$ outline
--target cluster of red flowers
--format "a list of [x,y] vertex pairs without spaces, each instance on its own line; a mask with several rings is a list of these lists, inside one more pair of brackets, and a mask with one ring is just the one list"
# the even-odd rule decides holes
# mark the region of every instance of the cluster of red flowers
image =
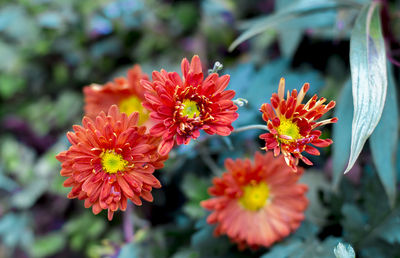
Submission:
[[[161,184],[153,175],[154,171],[163,167],[163,163],[174,145],[188,144],[190,140],[198,138],[201,130],[210,135],[217,134],[225,137],[233,131],[232,122],[238,118],[237,107],[232,99],[236,93],[232,90],[226,90],[230,79],[229,75],[219,76],[216,72],[204,77],[199,56],[194,56],[190,63],[186,58],[181,62],[182,77],[176,72],[154,71],[151,79],[136,65],[128,71],[127,78],[121,77],[102,85],[93,84],[84,88],[86,116],[82,119],[82,126],[73,125],[74,132],[66,133],[71,147],[57,155],[57,159],[62,163],[61,175],[67,177],[64,187],[73,187],[67,197],[85,200],[85,208],[92,207],[93,214],[97,214],[104,209],[108,209],[108,219],[111,220],[116,210],[126,210],[128,199],[137,205],[141,205],[141,199],[152,201],[152,188],[160,188]],[[334,118],[316,122],[320,117],[335,106],[335,101],[323,106],[326,99],[314,96],[305,105],[301,103],[310,86],[306,83],[298,94],[295,89],[284,99],[284,78],[279,85],[278,94],[273,94],[270,104],[263,104],[260,110],[269,132],[259,137],[266,141],[265,150],[273,150],[274,155],[268,151],[265,155],[256,152],[254,165],[248,160],[226,160],[225,164],[227,171],[219,178],[215,178],[209,191],[213,198],[202,202],[202,206],[212,212],[208,219],[208,223],[217,224],[215,231],[217,235],[226,234],[242,248],[248,246],[254,248],[261,246],[269,246],[297,229],[304,218],[303,214],[308,202],[305,196],[307,186],[296,183],[304,170],[297,168],[299,158],[307,164],[313,164],[300,153],[304,151],[317,156],[320,152],[309,144],[324,148],[333,142],[328,139],[320,139],[321,131],[315,130],[319,126],[338,121]]]
[[328,119],[321,121],[315,122],[327,112],[335,106],[335,102],[331,101],[326,105],[322,104],[327,100],[323,98],[318,99],[316,94],[305,104],[301,103],[306,94],[309,89],[309,84],[305,83],[298,94],[296,89],[292,91],[291,94],[287,93],[287,100],[284,99],[285,89],[285,81],[282,77],[279,84],[278,94],[274,93],[271,98],[271,104],[266,103],[262,105],[260,110],[263,114],[262,117],[267,123],[269,133],[261,134],[260,138],[266,141],[265,149],[272,149],[276,157],[281,151],[287,163],[296,172],[299,159],[310,166],[313,163],[300,153],[304,151],[312,155],[320,155],[319,151],[308,144],[312,144],[317,147],[328,147],[333,141],[329,139],[320,139],[321,131],[315,129],[320,126],[330,123],[335,123],[339,119],[335,118]]
[[191,138],[196,139],[202,130],[209,134],[229,135],[234,128],[230,125],[238,116],[236,112],[237,108],[231,100],[236,93],[231,90],[225,90],[229,81],[229,75],[219,76],[214,72],[204,79],[201,62],[198,56],[194,56],[190,64],[186,58],[182,62],[182,79],[176,72],[168,73],[164,70],[153,73],[151,82],[138,65],[129,70],[127,78],[117,78],[103,86],[94,84],[84,88],[86,116],[82,120],[83,126],[73,126],[74,131],[66,134],[72,146],[67,150],[57,155],[57,159],[62,163],[61,175],[69,178],[63,184],[73,188],[67,197],[85,200],[85,207],[91,207],[95,215],[103,209],[108,209],[108,219],[111,220],[115,211],[119,209],[125,210],[128,198],[137,205],[141,205],[141,199],[152,201],[151,191],[153,187],[158,188],[162,186],[153,175],[154,170],[163,167],[163,163],[174,144],[187,144]]

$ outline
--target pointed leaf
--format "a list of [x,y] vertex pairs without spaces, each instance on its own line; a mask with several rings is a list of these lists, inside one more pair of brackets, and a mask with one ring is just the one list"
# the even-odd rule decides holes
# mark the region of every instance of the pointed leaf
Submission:
[[[321,12],[333,9],[342,8],[352,8],[358,5],[351,1],[344,1],[320,0],[303,0],[301,1],[295,1],[293,4],[289,5],[285,8],[265,17],[261,18],[257,18],[254,22],[250,23],[251,24],[248,29],[241,34],[229,47],[229,51],[233,51],[237,46],[248,39],[261,33],[267,30],[281,25],[286,22],[302,16]],[[314,27],[316,23],[309,23],[309,27]]]
[[337,189],[341,179],[350,154],[351,130],[352,121],[353,113],[353,102],[351,94],[351,82],[349,79],[345,84],[340,94],[335,110],[335,114],[334,116],[338,118],[339,122],[333,125],[333,129],[332,138],[335,144],[334,143],[332,147],[333,151],[332,159],[333,177],[333,188]]
[[345,171],[346,174],[353,166],[361,151],[368,137],[372,134],[380,119],[383,109],[386,96],[387,84],[387,75],[386,68],[385,47],[382,35],[379,13],[378,2],[372,2],[371,4],[364,7],[357,18],[355,25],[352,32],[350,43],[350,62],[352,81],[354,112],[352,128],[352,135],[350,156],[348,165]]
[[388,216],[384,217],[381,221],[380,225],[374,230],[373,234],[386,241],[391,244],[400,243],[400,208],[396,208],[390,212]]
[[396,93],[396,87],[391,68],[388,66],[388,92],[385,104],[380,121],[370,138],[370,146],[373,158],[377,171],[379,177],[389,198],[389,202],[393,208],[396,198],[396,180],[395,157],[397,149],[398,135],[399,128],[398,119],[398,111]]

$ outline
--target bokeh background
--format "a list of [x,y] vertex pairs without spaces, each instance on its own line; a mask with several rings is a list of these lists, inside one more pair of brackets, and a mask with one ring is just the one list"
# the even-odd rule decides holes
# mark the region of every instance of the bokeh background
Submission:
[[[246,41],[229,53],[228,48],[244,29],[251,27],[259,18],[275,15],[305,0],[209,0],[187,1],[159,0],[100,0],[96,1],[66,0],[16,0],[0,1],[0,257],[252,257],[334,257],[333,249],[339,241],[351,244],[359,257],[400,257],[400,210],[396,204],[397,195],[391,197],[395,205],[390,207],[387,195],[376,173],[376,165],[368,144],[352,171],[344,177],[340,176],[348,157],[351,133],[352,106],[349,58],[349,38],[356,17],[365,1],[315,1],[324,4],[336,3],[333,7],[306,12],[295,19],[276,22],[261,34]],[[197,53],[206,67],[211,68],[216,60],[224,64],[223,73],[232,75],[228,89],[236,90],[237,96],[247,99],[249,104],[239,109],[239,117],[234,126],[262,123],[259,108],[276,91],[280,77],[285,77],[288,89],[299,89],[305,81],[311,83],[310,94],[318,93],[328,99],[337,101],[337,108],[330,114],[339,117],[338,124],[324,128],[324,137],[333,138],[335,142],[332,148],[325,148],[319,157],[311,157],[316,166],[308,167],[301,181],[309,186],[308,198],[310,202],[305,221],[296,233],[269,248],[241,251],[225,237],[212,238],[212,227],[205,223],[206,212],[199,205],[200,201],[208,198],[207,189],[211,184],[212,175],[222,170],[225,158],[250,157],[264,145],[258,138],[259,130],[248,131],[227,137],[213,137],[205,143],[191,144],[174,149],[164,169],[155,173],[164,187],[153,190],[154,201],[135,208],[131,214],[135,224],[135,234],[133,243],[124,243],[122,212],[117,212],[109,223],[105,211],[96,216],[79,201],[66,199],[69,189],[61,187],[64,180],[59,174],[60,166],[54,155],[70,147],[65,134],[75,124],[79,124],[83,114],[83,87],[92,83],[102,84],[126,73],[137,62],[148,75],[154,70],[179,71],[182,57],[190,58]],[[389,120],[397,122],[396,82],[400,71],[394,66],[390,68],[393,105],[384,111]],[[390,26],[394,32],[400,32],[399,1],[387,3],[392,17]],[[397,147],[381,147],[380,152],[387,153],[387,157],[397,156]],[[394,125],[392,142],[397,144],[398,125]],[[392,168],[399,172],[400,162]]]

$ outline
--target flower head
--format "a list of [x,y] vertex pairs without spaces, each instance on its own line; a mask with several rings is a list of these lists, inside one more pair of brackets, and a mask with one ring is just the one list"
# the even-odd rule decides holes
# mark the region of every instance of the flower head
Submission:
[[140,114],[139,125],[151,125],[149,118],[149,111],[141,105],[144,100],[144,90],[140,84],[140,80],[147,80],[148,76],[143,73],[139,65],[135,65],[134,67],[128,70],[127,78],[121,77],[114,79],[114,81],[106,83],[104,86],[96,84],[84,87],[83,91],[85,96],[85,112],[87,116],[93,119],[102,111],[107,112],[111,105],[118,105],[120,112],[125,113],[129,115],[134,112],[138,112]]
[[186,58],[182,61],[181,66],[183,77],[182,79],[176,72],[167,72],[163,70],[160,72],[154,71],[152,75],[152,82],[142,80],[141,82],[146,90],[145,97],[147,102],[143,105],[151,111],[150,117],[157,122],[150,130],[151,134],[162,136],[162,141],[159,147],[160,154],[167,154],[172,148],[175,142],[179,145],[189,143],[190,139],[196,139],[200,134],[200,130],[204,130],[207,134],[217,134],[225,136],[229,135],[233,129],[231,123],[239,116],[236,112],[237,108],[231,100],[236,93],[232,90],[225,90],[229,82],[229,75],[220,76],[216,73],[210,74],[205,80],[202,71],[201,61],[198,56],[194,56],[190,64]]
[[161,168],[166,157],[158,154],[157,149],[160,139],[147,134],[145,126],[137,127],[139,116],[136,111],[128,116],[124,113],[120,113],[116,105],[112,105],[109,110],[107,116],[103,111],[93,120],[85,116],[82,121],[83,126],[73,125],[74,132],[68,132],[67,137],[72,146],[66,151],[59,153],[56,157],[62,164],[60,175],[68,177],[64,183],[64,187],[73,187],[67,197],[76,199],[85,200],[85,208],[92,207],[93,214],[97,214],[103,209],[108,209],[108,219],[111,220],[115,211],[119,209],[126,210],[128,198],[137,205],[141,205],[141,198],[148,201],[154,200],[151,194],[152,188],[161,188],[160,182],[152,174],[155,169]]
[[237,243],[241,249],[247,246],[254,248],[261,246],[267,247],[287,236],[299,227],[301,222],[304,218],[304,212],[308,204],[305,194],[308,186],[296,183],[303,171],[299,168],[299,173],[292,173],[291,169],[287,167],[282,157],[274,158],[272,153],[268,152],[264,154],[256,153],[253,165],[248,159],[243,160],[239,159],[235,161],[228,158],[225,162],[226,172],[219,178],[214,178],[213,185],[208,189],[213,198],[201,202],[202,206],[212,212],[206,220],[211,224],[217,224],[214,233],[218,235],[225,234],[233,241]]
[[309,84],[305,83],[299,93],[294,89],[291,94],[287,93],[287,100],[284,99],[285,82],[284,78],[281,78],[278,91],[278,94],[274,93],[271,98],[271,104],[266,103],[262,105],[260,110],[263,114],[262,117],[267,123],[269,133],[261,134],[260,138],[266,141],[265,149],[274,151],[276,157],[281,151],[284,156],[286,163],[296,172],[299,159],[303,160],[307,165],[312,165],[312,162],[301,154],[304,151],[313,155],[320,155],[319,151],[308,144],[312,144],[317,147],[328,147],[333,141],[329,139],[320,139],[321,131],[315,129],[320,126],[331,123],[337,122],[337,118],[332,118],[320,121],[316,121],[320,118],[327,112],[335,106],[335,102],[331,101],[326,105],[322,104],[327,100],[323,98],[318,99],[316,94],[305,104],[301,103],[305,95],[309,88]]

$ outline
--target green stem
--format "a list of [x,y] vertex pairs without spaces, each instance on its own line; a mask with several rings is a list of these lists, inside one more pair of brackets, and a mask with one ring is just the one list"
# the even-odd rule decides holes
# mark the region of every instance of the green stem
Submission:
[[201,146],[199,150],[199,152],[200,156],[203,161],[212,172],[215,176],[219,177],[222,173],[222,171],[210,155],[209,151],[203,146]]
[[370,237],[374,235],[375,231],[390,218],[393,214],[393,213],[398,211],[398,208],[394,208],[390,210],[379,220],[379,222],[372,226],[371,227],[368,231],[363,233],[358,240],[354,241],[354,247],[358,247],[356,248],[358,249],[365,244]]
[[249,126],[245,126],[237,128],[233,131],[233,133],[237,133],[249,130],[255,129],[259,129],[269,131],[268,127],[265,125],[247,125]]

